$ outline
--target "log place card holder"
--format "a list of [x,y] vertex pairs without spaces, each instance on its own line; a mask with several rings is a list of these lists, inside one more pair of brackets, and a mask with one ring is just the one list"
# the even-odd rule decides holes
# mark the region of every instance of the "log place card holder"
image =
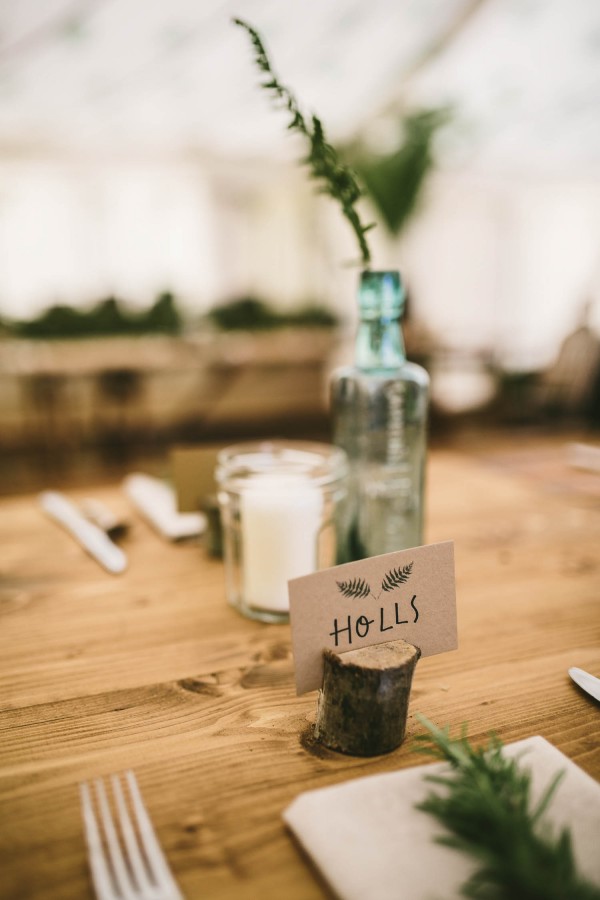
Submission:
[[442,542],[352,562],[289,581],[290,613],[297,694],[319,689],[314,737],[328,747],[355,756],[379,755],[395,749],[404,739],[412,678],[418,658],[457,649],[457,631],[453,542]]

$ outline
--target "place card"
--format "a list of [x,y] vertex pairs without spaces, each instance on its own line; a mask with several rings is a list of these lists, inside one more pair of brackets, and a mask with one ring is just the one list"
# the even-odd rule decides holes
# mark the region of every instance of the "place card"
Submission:
[[203,507],[205,499],[216,492],[214,476],[218,453],[223,445],[191,446],[176,446],[171,449],[170,458],[173,482],[177,499],[177,507],[179,512],[196,512]]
[[321,688],[323,670],[322,653],[325,648],[343,652],[387,641],[402,639],[418,647],[423,656],[433,655],[458,648],[457,631],[453,542],[449,541],[396,552],[345,564],[293,579],[289,581],[290,614],[297,694]]

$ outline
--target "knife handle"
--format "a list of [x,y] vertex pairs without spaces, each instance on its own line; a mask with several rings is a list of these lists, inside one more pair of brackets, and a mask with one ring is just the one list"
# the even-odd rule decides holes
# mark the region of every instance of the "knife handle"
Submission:
[[47,491],[40,494],[39,501],[42,509],[54,520],[65,528],[80,544],[91,555],[111,574],[120,574],[127,568],[127,558],[123,551],[113,543],[107,535],[99,527],[88,521],[66,497],[56,491]]

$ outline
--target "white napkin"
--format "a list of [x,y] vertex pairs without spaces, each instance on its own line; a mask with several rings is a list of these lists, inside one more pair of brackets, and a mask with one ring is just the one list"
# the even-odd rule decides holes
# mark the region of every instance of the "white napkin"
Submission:
[[[414,808],[435,786],[425,781],[423,776],[448,767],[444,762],[395,772],[370,776],[300,795],[284,812],[283,818],[333,889],[344,900],[445,900],[459,898],[459,888],[475,870],[468,856],[436,843],[434,837],[444,832],[432,816]],[[547,811],[547,820],[556,828],[567,826],[571,829],[574,854],[579,871],[591,881],[600,882],[600,785],[542,737],[538,736],[505,746],[503,753],[522,755],[521,764],[532,772],[532,799],[537,800],[559,770],[566,770]]]
[[146,520],[167,540],[174,541],[197,536],[203,532],[206,526],[206,516],[202,513],[180,513],[177,509],[176,496],[172,487],[162,480],[140,473],[134,473],[127,476],[123,484],[124,490],[133,504]]

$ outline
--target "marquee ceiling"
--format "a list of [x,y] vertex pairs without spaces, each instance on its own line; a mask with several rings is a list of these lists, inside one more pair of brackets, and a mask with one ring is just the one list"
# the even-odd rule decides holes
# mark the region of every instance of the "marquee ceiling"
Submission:
[[286,115],[273,111],[266,95],[259,91],[247,36],[230,22],[233,15],[247,19],[262,32],[280,78],[293,88],[303,107],[320,114],[334,143],[362,136],[375,148],[393,146],[399,117],[408,109],[451,104],[454,118],[440,138],[438,150],[444,164],[493,173],[600,175],[600,3],[591,0],[303,0],[0,0],[0,156],[55,153],[182,155],[270,160],[297,155],[297,148],[285,133]]

